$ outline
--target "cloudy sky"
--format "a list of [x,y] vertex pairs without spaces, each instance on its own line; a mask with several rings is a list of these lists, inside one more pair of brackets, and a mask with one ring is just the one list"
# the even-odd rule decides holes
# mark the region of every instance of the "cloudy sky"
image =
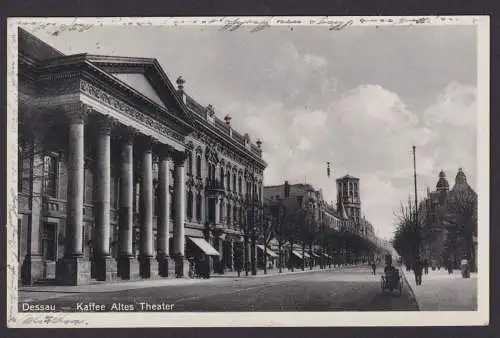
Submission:
[[[335,178],[348,174],[359,177],[361,184],[362,211],[373,224],[380,236],[389,238],[393,231],[393,214],[401,202],[407,200],[413,186],[411,147],[416,144],[419,196],[423,196],[428,188],[434,189],[439,171],[445,170],[452,186],[459,166],[463,168],[472,187],[476,189],[476,137],[477,119],[476,28],[472,26],[366,27],[352,27],[339,31],[330,31],[324,27],[273,27],[253,34],[246,26],[231,32],[212,27],[115,27],[97,26],[81,32],[53,27],[28,30],[66,54],[83,53],[157,58],[172,82],[181,74],[186,81],[185,90],[204,105],[212,104],[221,118],[229,112],[234,128],[263,140],[264,157],[268,164],[265,174],[265,184],[280,184],[286,179],[293,183],[306,181],[323,190],[326,200],[335,200]],[[326,161],[332,162],[333,177],[326,178]]]

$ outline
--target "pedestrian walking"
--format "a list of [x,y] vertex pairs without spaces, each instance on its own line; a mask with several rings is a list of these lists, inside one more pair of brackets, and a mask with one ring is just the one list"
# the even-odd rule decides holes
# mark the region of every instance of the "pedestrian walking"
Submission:
[[423,263],[420,259],[421,258],[417,258],[415,262],[413,267],[415,276],[416,284],[417,285],[421,285],[422,281]]
[[427,275],[429,271],[429,262],[426,258],[426,260],[424,260],[424,273]]
[[376,275],[376,265],[374,261],[371,266],[373,273],[373,275]]
[[448,260],[448,264],[447,269],[448,269],[448,273],[451,274],[453,273],[453,265],[452,260]]

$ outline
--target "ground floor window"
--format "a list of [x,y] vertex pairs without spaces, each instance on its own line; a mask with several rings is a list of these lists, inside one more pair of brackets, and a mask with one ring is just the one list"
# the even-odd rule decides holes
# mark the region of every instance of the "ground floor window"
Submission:
[[57,228],[57,224],[51,223],[43,223],[41,243],[42,245],[42,256],[44,260],[48,260],[55,261],[57,256],[57,244],[56,240]]

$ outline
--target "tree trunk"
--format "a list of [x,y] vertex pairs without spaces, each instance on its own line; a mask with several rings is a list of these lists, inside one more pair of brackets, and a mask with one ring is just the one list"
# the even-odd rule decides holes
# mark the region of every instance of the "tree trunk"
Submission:
[[264,274],[267,274],[267,244],[265,240],[264,243]]
[[310,267],[310,270],[314,269],[313,268],[313,262],[314,258],[313,258],[314,256],[312,254],[312,245],[310,242],[309,246],[310,256],[311,254],[310,265],[309,263]]
[[303,242],[302,245],[302,271],[306,270],[305,269],[306,260],[305,255],[305,242]]
[[279,254],[278,259],[278,265],[279,273],[282,273],[283,258],[282,247],[282,243],[280,240],[278,243]]

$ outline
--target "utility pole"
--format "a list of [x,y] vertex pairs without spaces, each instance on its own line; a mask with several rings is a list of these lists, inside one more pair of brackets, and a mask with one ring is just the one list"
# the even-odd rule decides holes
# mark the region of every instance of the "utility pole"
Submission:
[[414,218],[415,216],[416,235],[416,239],[417,243],[416,248],[416,254],[417,258],[419,257],[420,253],[420,227],[418,221],[418,208],[417,189],[417,185],[416,164],[416,156],[415,152],[416,148],[414,144],[412,148],[413,149],[413,153],[414,175],[414,189],[415,209],[415,213]]

